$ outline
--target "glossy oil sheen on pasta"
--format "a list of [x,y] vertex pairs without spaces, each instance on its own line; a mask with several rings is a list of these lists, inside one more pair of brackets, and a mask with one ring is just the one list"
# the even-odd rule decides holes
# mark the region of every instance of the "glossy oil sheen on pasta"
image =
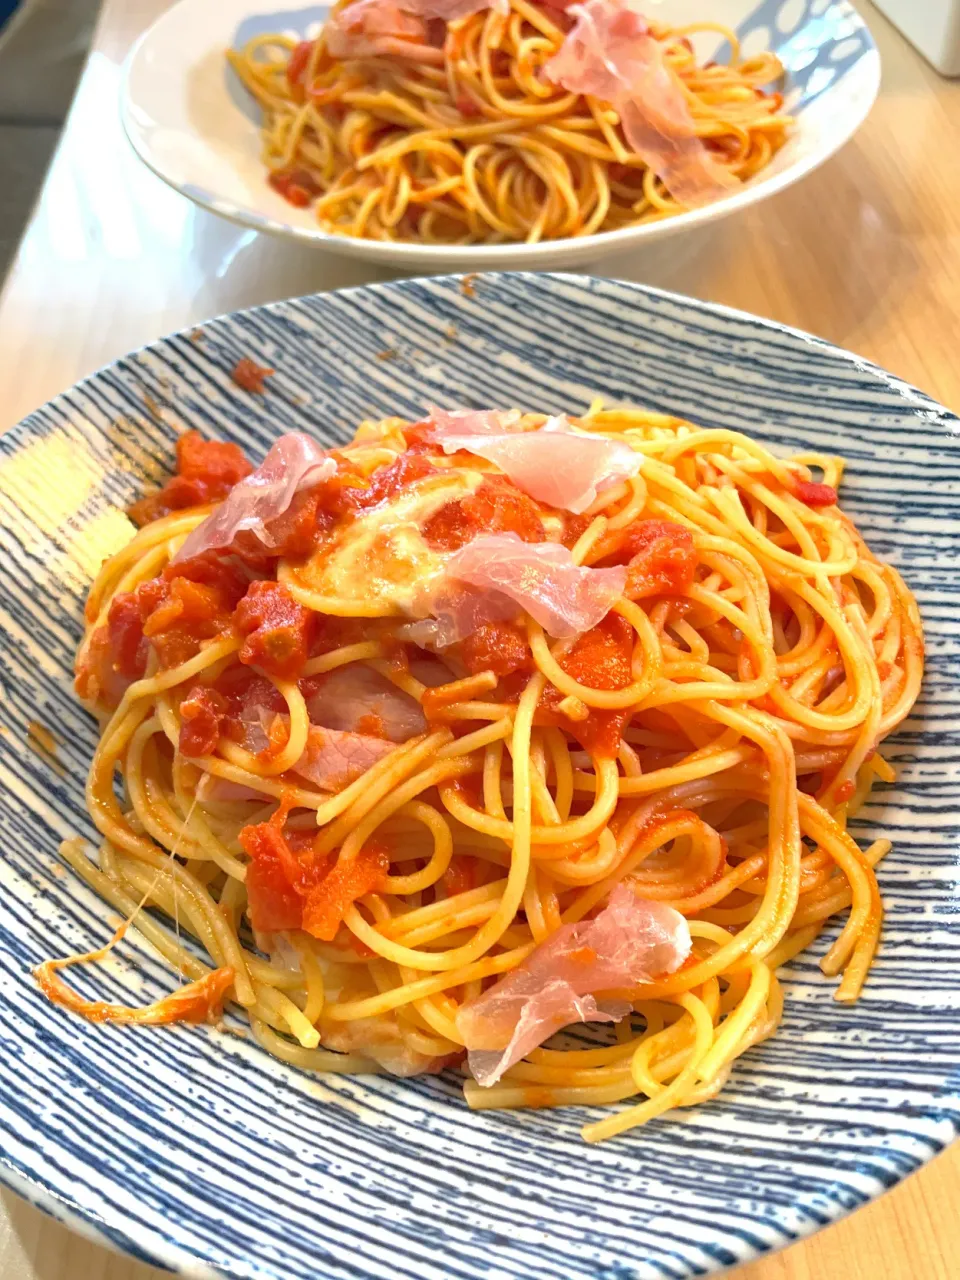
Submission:
[[[566,13],[564,4],[512,0],[489,8],[483,0],[358,0],[337,7],[318,39],[299,43],[283,34],[260,35],[228,55],[231,65],[264,111],[264,160],[270,184],[296,206],[311,206],[324,230],[357,237],[430,243],[496,243],[578,237],[661,219],[724,196],[763,170],[782,145],[792,122],[782,111],[782,66],[771,52],[742,58],[735,34],[705,18],[697,27],[671,27],[635,12],[627,0],[589,0]],[[695,56],[692,40],[699,32],[727,42],[729,62],[705,64]]]
[[[860,849],[845,828],[876,780],[893,777],[879,746],[914,704],[922,676],[922,636],[915,601],[895,571],[875,559],[836,503],[843,461],[823,455],[781,460],[747,437],[641,411],[595,407],[582,417],[434,411],[422,422],[362,423],[353,444],[326,454],[304,436],[283,436],[254,475],[235,446],[181,439],[178,476],[133,511],[144,527],[102,570],[90,594],[77,689],[104,723],[87,793],[103,841],[96,864],[74,841],[63,847],[70,864],[126,916],[153,902],[206,947],[209,968],[151,916],[136,923],[190,983],[142,1011],[82,1001],[49,962],[37,972],[47,994],[89,1016],[140,1022],[216,1017],[225,997],[246,1009],[258,1041],[285,1061],[317,1071],[435,1071],[468,1060],[467,1101],[476,1108],[631,1103],[591,1121],[583,1135],[595,1142],[717,1093],[737,1056],[776,1031],[783,1004],[776,971],[841,911],[847,922],[821,964],[842,1001],[857,999],[880,939],[882,908],[874,869],[890,843]],[[547,1037],[576,1020],[614,1023],[598,1047],[570,1052]]]

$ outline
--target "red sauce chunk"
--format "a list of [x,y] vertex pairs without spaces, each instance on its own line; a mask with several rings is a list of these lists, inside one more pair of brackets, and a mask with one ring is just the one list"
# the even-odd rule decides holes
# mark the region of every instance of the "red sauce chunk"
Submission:
[[294,207],[303,208],[308,207],[321,192],[321,188],[308,170],[301,168],[271,172],[268,178],[268,185]]
[[296,601],[284,585],[274,582],[258,581],[251,584],[246,596],[239,603],[233,616],[238,630],[246,639],[238,655],[242,663],[257,666],[275,679],[297,680],[310,653],[314,616],[310,610]]
[[250,921],[255,929],[267,932],[300,928],[302,923],[304,867],[288,842],[284,829],[289,810],[287,804],[281,804],[268,822],[242,828],[239,834],[240,845],[251,858],[247,868],[246,883]]
[[180,577],[209,587],[218,592],[227,611],[232,611],[245,594],[250,584],[250,576],[237,561],[217,550],[209,550],[188,559],[169,563],[162,572],[163,581],[171,582]]
[[232,601],[225,598],[218,586],[194,581],[186,577],[176,577],[170,582],[161,577],[142,584],[137,590],[138,597],[147,614],[144,624],[144,634],[151,642],[158,655],[161,667],[169,668],[187,660],[198,652],[203,642],[217,637],[230,630]]
[[179,751],[187,757],[198,757],[208,755],[215,751],[220,737],[221,727],[228,708],[228,700],[214,689],[200,685],[195,685],[180,704],[181,726],[179,740]]
[[301,85],[307,67],[316,41],[302,41],[295,46],[287,66],[287,78],[289,86],[293,89]]
[[176,474],[157,492],[139,500],[130,507],[127,513],[139,527],[174,511],[222,500],[237,483],[251,472],[252,468],[239,446],[230,442],[206,441],[195,431],[189,431],[178,439],[176,447]]
[[130,684],[144,675],[149,647],[143,633],[144,609],[136,592],[117,595],[111,603],[106,623],[95,629],[77,663],[75,687],[79,696],[112,709],[118,705]]
[[625,593],[628,598],[636,600],[661,594],[684,594],[693,583],[697,560],[697,554],[690,531],[678,524],[663,520],[643,520],[631,526],[617,554],[619,563],[628,562],[628,575]]
[[512,532],[528,543],[542,543],[546,536],[537,504],[504,477],[491,476],[482,483],[474,493],[444,506],[431,517],[422,528],[423,537],[431,549],[453,551],[461,548],[480,534]]
[[436,468],[429,458],[422,454],[407,451],[399,456],[394,463],[380,467],[365,481],[360,477],[356,484],[343,484],[332,501],[333,510],[338,514],[347,514],[368,511],[382,503],[391,499],[415,482],[435,472]]
[[489,669],[502,678],[517,671],[532,669],[532,657],[525,631],[520,627],[511,623],[501,622],[481,624],[473,633],[451,648],[472,675]]
[[275,371],[271,368],[259,365],[247,357],[242,357],[236,364],[231,372],[231,378],[239,387],[253,394],[265,394],[265,379],[273,375]]
[[[562,668],[581,685],[600,690],[615,690],[627,687],[632,679],[631,664],[634,636],[633,628],[619,614],[611,613],[598,625],[580,637],[568,653],[559,660]],[[536,723],[557,725],[565,729],[594,757],[611,759],[616,756],[623,731],[632,714],[632,708],[613,710],[593,709],[584,721],[573,721],[556,710],[564,695],[553,686],[548,686],[542,696],[536,715]]]
[[838,500],[837,490],[831,486],[819,482],[801,481],[796,481],[793,488],[794,495],[804,504],[814,508],[835,505]]
[[126,593],[114,597],[108,612],[107,630],[111,655],[115,669],[130,681],[141,678],[145,671],[147,651],[144,635],[144,607],[136,593]]
[[385,846],[372,842],[361,850],[355,859],[347,863],[332,862],[328,856],[316,857],[304,832],[286,828],[290,805],[285,799],[267,822],[244,827],[239,834],[241,846],[249,856],[246,881],[250,920],[255,929],[267,932],[302,928],[321,940],[333,941],[342,923],[345,912],[360,897],[379,888],[389,872],[389,853]]
[[337,862],[326,876],[309,893],[304,904],[302,928],[321,941],[333,942],[347,909],[363,896],[380,888],[389,872],[389,853],[384,846],[372,842],[361,850],[355,859],[347,863]]

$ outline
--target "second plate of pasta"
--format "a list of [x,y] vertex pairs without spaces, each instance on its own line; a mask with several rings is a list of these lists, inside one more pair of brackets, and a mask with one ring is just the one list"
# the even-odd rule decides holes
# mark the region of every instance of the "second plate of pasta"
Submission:
[[183,0],[154,25],[130,56],[123,89],[123,123],[138,154],[160,176],[202,206],[248,226],[325,245],[343,253],[401,267],[541,266],[583,262],[662,239],[746,207],[811,172],[847,140],[860,124],[876,95],[880,65],[868,30],[849,3],[808,0],[806,4],[673,0],[636,10],[625,0],[595,0],[572,8],[530,0],[355,0],[349,5],[269,11],[260,0],[239,0],[219,7]]

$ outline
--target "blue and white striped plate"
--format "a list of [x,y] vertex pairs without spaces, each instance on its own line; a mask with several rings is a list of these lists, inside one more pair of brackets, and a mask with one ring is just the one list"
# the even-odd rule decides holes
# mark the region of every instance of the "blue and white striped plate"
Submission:
[[[292,301],[217,320],[125,358],[48,404],[0,440],[0,837],[0,1174],[31,1201],[94,1237],[184,1274],[307,1280],[661,1280],[705,1274],[791,1242],[875,1196],[944,1148],[960,1127],[960,994],[957,857],[960,804],[960,454],[957,419],[916,391],[861,360],[802,334],[751,317],[628,284],[566,276],[484,275],[470,298],[455,278],[405,281]],[[878,792],[857,825],[863,840],[885,832],[896,842],[879,875],[888,913],[883,946],[863,999],[851,1009],[837,1004],[816,965],[827,939],[788,968],[786,1017],[778,1036],[741,1058],[720,1098],[594,1149],[579,1140],[586,1112],[469,1113],[455,1075],[419,1080],[311,1078],[268,1057],[247,1038],[210,1029],[93,1026],[46,1004],[29,973],[43,957],[100,946],[116,923],[110,910],[58,863],[57,842],[75,832],[91,834],[82,788],[97,728],[75,705],[70,678],[84,595],[97,565],[131,532],[121,509],[169,467],[176,432],[187,427],[235,440],[259,457],[278,433],[297,428],[334,442],[366,415],[415,415],[430,402],[577,410],[596,393],[755,434],[785,452],[815,447],[847,455],[850,466],[842,497],[875,551],[897,563],[921,602],[930,654],[922,697],[891,748],[901,781]],[[170,988],[171,976],[147,946],[133,939],[116,960],[83,976],[86,992],[125,1002],[152,999]],[[229,372],[241,355],[277,369],[262,399],[239,390]]]

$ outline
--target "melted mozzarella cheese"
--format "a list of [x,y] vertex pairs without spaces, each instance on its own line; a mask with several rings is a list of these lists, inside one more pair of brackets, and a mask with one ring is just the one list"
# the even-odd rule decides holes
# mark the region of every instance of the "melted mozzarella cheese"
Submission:
[[296,597],[313,609],[335,615],[377,617],[400,616],[425,617],[430,607],[424,603],[429,582],[441,572],[448,553],[432,551],[419,531],[423,524],[441,508],[475,491],[484,478],[480,470],[452,466],[418,481],[402,492],[373,509],[345,522],[324,539],[312,557],[301,564],[282,563],[278,577]]

